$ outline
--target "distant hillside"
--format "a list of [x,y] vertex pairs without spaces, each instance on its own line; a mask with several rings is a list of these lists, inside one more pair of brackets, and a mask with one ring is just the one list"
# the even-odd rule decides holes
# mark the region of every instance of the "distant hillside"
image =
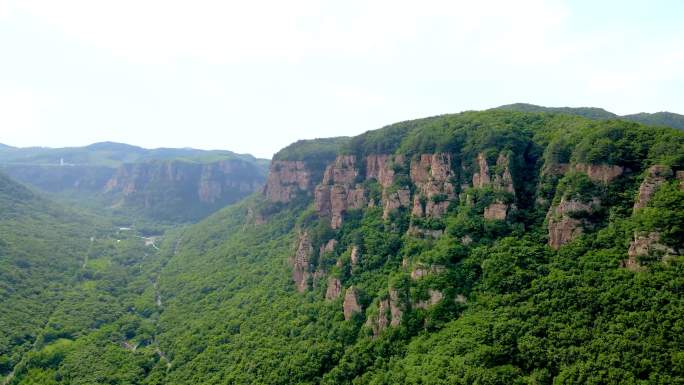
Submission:
[[256,158],[248,154],[239,154],[225,150],[202,150],[190,148],[165,148],[147,149],[122,143],[110,142],[101,142],[82,147],[51,148],[45,147],[33,147],[19,148],[0,144],[0,163],[5,164],[40,165],[61,165],[59,164],[116,167],[124,163],[131,163],[152,160],[181,160],[204,163],[220,160],[237,159],[253,162],[257,162]]
[[622,116],[621,119],[633,121],[647,125],[662,126],[667,126],[680,129],[684,129],[684,115],[668,112],[659,112],[655,113],[641,113]]
[[665,126],[680,129],[684,129],[684,115],[668,112],[646,113],[642,113],[626,115],[621,116],[605,110],[601,108],[587,107],[547,107],[523,103],[515,103],[494,108],[493,110],[502,110],[524,112],[560,113],[581,116],[586,118],[595,120],[618,119],[637,122],[642,124],[654,126]]
[[83,147],[51,148],[36,147],[18,148],[0,145],[0,169],[17,180],[47,192],[78,200],[91,206],[103,206],[157,220],[180,222],[196,220],[261,188],[264,183],[269,160],[223,150],[201,150],[189,148],[169,148],[147,149],[122,143],[102,142]]
[[493,108],[497,110],[503,110],[523,112],[534,112],[557,113],[576,115],[591,119],[610,119],[619,117],[617,115],[601,108],[589,107],[547,107],[523,103],[516,103]]

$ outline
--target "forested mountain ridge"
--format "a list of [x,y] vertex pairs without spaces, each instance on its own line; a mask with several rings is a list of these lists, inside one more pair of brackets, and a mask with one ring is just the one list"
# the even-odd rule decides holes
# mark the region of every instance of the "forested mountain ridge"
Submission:
[[618,119],[637,122],[647,125],[671,127],[684,130],[684,115],[668,112],[644,113],[630,114],[621,116],[605,110],[601,108],[585,107],[546,107],[523,103],[514,103],[516,104],[504,105],[494,109],[524,112],[535,112],[558,113],[576,115],[591,119]]
[[[166,238],[159,256],[158,288],[164,306],[150,312],[154,328],[127,328],[127,340],[140,341],[141,353],[99,352],[97,362],[107,361],[109,371],[87,360],[79,366],[84,373],[98,373],[100,382],[150,384],[585,384],[628,383],[681,384],[684,373],[683,229],[684,217],[684,133],[671,128],[651,127],[620,120],[593,120],[566,114],[485,111],[446,115],[398,123],[351,138],[299,141],[274,156],[264,190]],[[12,383],[28,384],[36,378],[50,378],[53,383],[90,383],[62,374],[75,370],[74,360],[55,357],[51,360],[29,360]],[[90,336],[91,343],[110,347],[112,333]],[[112,357],[126,358],[127,382],[121,382],[121,368]],[[157,347],[168,362],[147,354]]]
[[89,200],[92,207],[103,207],[112,212],[123,212],[127,215],[137,215],[148,219],[175,222],[195,221],[260,189],[265,178],[269,161],[227,151],[209,151],[186,148],[169,148],[147,149],[120,143],[103,142],[83,147],[59,148],[24,148],[0,147],[0,168],[14,178],[49,193],[79,201]]

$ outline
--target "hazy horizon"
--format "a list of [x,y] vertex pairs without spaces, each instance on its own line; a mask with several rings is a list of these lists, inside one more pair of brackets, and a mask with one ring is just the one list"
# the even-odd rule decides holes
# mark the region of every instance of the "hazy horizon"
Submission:
[[582,106],[603,108],[620,115],[664,111],[684,113],[684,46],[683,3],[672,1],[591,2],[587,1],[533,0],[518,2],[494,1],[470,3],[433,0],[418,4],[407,1],[335,2],[304,1],[292,4],[265,0],[247,3],[158,1],[108,3],[80,0],[57,2],[0,0],[0,46],[4,54],[0,66],[0,143],[15,146],[72,147],[110,140],[146,148],[179,147],[229,150],[265,158],[298,139],[354,135],[395,122],[467,110],[481,110],[517,102],[549,106]]

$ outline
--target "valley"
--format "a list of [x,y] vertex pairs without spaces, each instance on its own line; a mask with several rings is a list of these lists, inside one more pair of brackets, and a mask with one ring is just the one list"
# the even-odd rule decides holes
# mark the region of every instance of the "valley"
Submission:
[[[204,195],[195,189],[209,178],[230,187],[242,173],[218,173],[212,164],[186,168],[157,160],[120,164],[107,179],[115,200],[100,200],[107,192],[77,192],[68,178],[46,179],[6,164],[5,168],[36,191],[3,176],[0,185],[0,290],[4,312],[0,317],[0,372],[4,384],[351,384],[678,383],[684,374],[681,354],[684,305],[681,294],[684,206],[684,135],[681,130],[614,119],[596,120],[565,111],[493,110],[444,115],[397,123],[358,136],[298,141],[276,153],[266,175],[254,167],[249,173],[264,178],[212,212],[195,204]],[[145,210],[111,210],[126,192],[149,183],[166,193],[142,193],[143,207],[173,211],[181,203],[183,215],[164,217]]]

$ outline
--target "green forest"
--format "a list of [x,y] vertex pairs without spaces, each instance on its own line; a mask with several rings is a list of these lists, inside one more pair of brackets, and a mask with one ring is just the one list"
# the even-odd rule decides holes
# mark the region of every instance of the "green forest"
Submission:
[[298,141],[275,154],[265,188],[193,224],[144,222],[155,231],[123,228],[121,218],[63,201],[0,176],[0,376],[2,385],[55,384],[357,384],[684,384],[684,142],[684,132],[666,125],[604,116],[598,109],[545,111],[511,108],[465,112],[396,123],[358,136]]

